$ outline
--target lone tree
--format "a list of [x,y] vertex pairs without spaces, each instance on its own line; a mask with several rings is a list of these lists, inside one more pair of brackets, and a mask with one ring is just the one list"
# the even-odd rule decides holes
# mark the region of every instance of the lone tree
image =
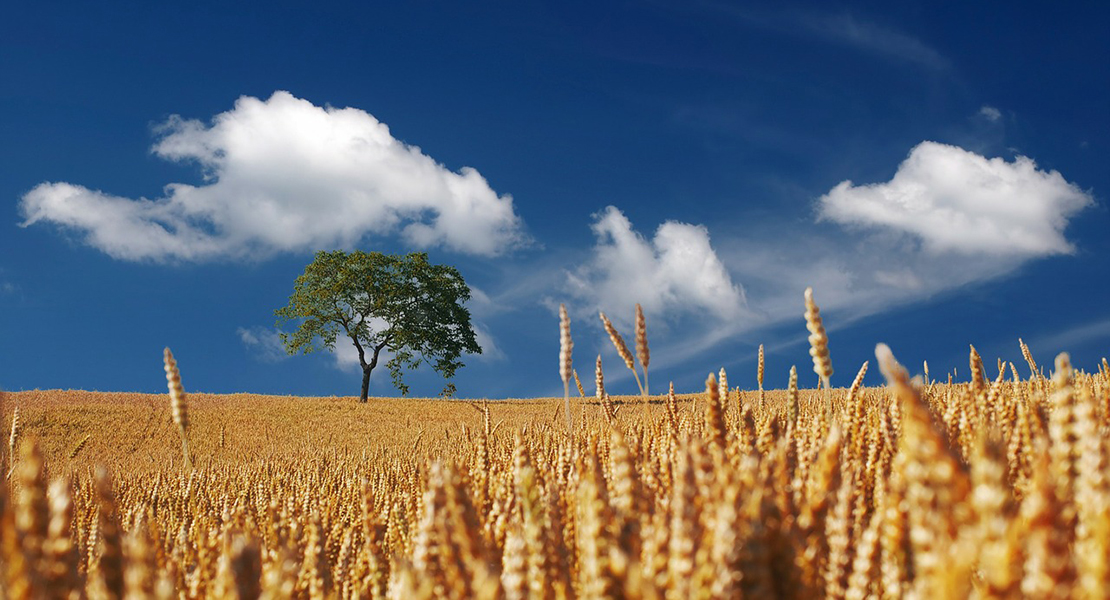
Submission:
[[393,383],[404,396],[410,389],[403,382],[403,370],[417,368],[422,362],[430,365],[448,381],[442,395],[452,396],[456,387],[449,381],[462,363],[459,359],[462,353],[482,353],[471,325],[469,312],[463,305],[470,297],[469,289],[456,269],[450,266],[429,264],[426,253],[412,253],[405,256],[336,250],[331,252],[320,251],[297,279],[288,305],[276,311],[279,326],[292,321],[300,322],[294,333],[281,333],[284,348],[291,355],[325,349],[334,351],[340,336],[349,338],[356,348],[363,373],[360,402],[367,402],[369,379],[384,349],[393,354],[387,363]]

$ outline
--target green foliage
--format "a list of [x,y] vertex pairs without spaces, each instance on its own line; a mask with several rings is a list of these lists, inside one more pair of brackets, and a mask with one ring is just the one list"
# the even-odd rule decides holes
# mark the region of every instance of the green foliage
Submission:
[[300,323],[294,332],[280,334],[288,354],[306,354],[322,349],[334,350],[337,342],[348,337],[355,345],[364,374],[362,396],[365,401],[370,372],[377,366],[380,352],[387,349],[393,354],[387,364],[393,382],[402,395],[407,395],[409,388],[403,381],[403,371],[416,368],[422,363],[428,363],[448,381],[442,394],[449,397],[456,389],[450,380],[463,364],[459,359],[462,353],[481,353],[464,304],[470,297],[469,289],[458,271],[450,266],[429,264],[426,253],[412,253],[405,256],[336,250],[331,252],[320,251],[297,279],[288,305],[276,311],[279,327],[291,321]]

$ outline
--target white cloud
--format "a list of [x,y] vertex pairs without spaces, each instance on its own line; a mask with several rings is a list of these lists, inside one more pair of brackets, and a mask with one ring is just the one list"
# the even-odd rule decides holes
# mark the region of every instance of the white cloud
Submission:
[[[795,215],[775,215],[760,223],[733,223],[724,230],[743,234],[717,237],[711,247],[705,228],[676,223],[663,224],[652,239],[637,233],[622,212],[611,207],[597,215],[593,228],[598,240],[584,264],[568,273],[569,305],[596,324],[596,308],[607,311],[627,338],[632,305],[639,300],[648,310],[649,338],[667,350],[653,357],[653,369],[689,363],[729,340],[754,340],[774,346],[805,343],[803,290],[811,285],[831,333],[864,317],[1002,277],[1036,258],[1075,251],[1064,234],[1068,220],[1094,200],[1055,171],[1040,170],[1028,157],[1014,160],[989,159],[955,147],[926,142],[917,146],[890,181],[862,187],[845,182],[818,199],[818,223],[800,228]],[[774,327],[794,322],[794,335],[784,342]],[[596,347],[609,352],[607,338],[601,337]],[[666,326],[675,317],[685,317],[680,326]],[[677,237],[687,242],[675,245],[668,240]],[[673,247],[688,248],[689,252],[674,252]],[[575,340],[585,348],[589,338]]]
[[1057,171],[1041,171],[1031,159],[1019,155],[1012,163],[1000,158],[990,159],[957,147],[927,141],[915,146],[889,182],[857,186],[845,180],[819,199],[820,217],[845,225],[879,229],[911,235],[920,241],[925,252],[935,255],[968,256],[994,256],[1021,259],[1075,252],[1063,233],[1070,217],[1093,203],[1091,196],[1066,180]]
[[915,147],[889,182],[860,186],[845,181],[818,199],[818,218],[837,227],[816,227],[799,236],[783,237],[781,232],[797,224],[789,222],[767,223],[739,238],[724,241],[720,254],[732,273],[744,282],[752,317],[764,326],[801,318],[803,289],[812,285],[822,310],[830,313],[833,326],[1009,274],[1029,261],[1046,256],[1075,252],[1064,234],[1068,220],[1094,200],[1056,172],[1039,170],[1031,159],[1020,157],[1011,162],[985,158],[957,147],[925,142]]
[[[341,336],[336,339],[335,349],[333,353],[336,368],[345,371],[357,371],[361,372],[362,368],[359,359],[357,349],[349,338]],[[387,355],[389,351],[383,351],[379,358],[379,366],[384,366],[388,359]],[[372,356],[367,356],[367,362],[371,360]]]
[[982,106],[977,114],[993,123],[999,121],[1003,115],[998,108],[987,105]]
[[236,331],[245,347],[254,354],[260,360],[264,362],[276,362],[290,357],[284,347],[279,332],[263,327],[244,328],[239,326]]
[[667,221],[659,227],[650,242],[632,228],[631,223],[619,209],[611,206],[597,214],[592,228],[598,240],[587,263],[567,274],[569,292],[581,301],[578,312],[601,310],[612,313],[615,320],[625,313],[630,314],[635,303],[641,303],[646,313],[663,316],[710,313],[716,320],[734,319],[742,314],[745,301],[742,288],[734,283],[710,244],[708,231],[703,226]]
[[276,253],[355,245],[366,236],[398,235],[416,248],[443,247],[462,253],[495,256],[527,241],[510,195],[498,195],[475,169],[465,167],[455,172],[392,136],[387,126],[357,108],[320,107],[279,90],[267,100],[244,96],[208,124],[175,116],[157,129],[161,136],[151,151],[165,160],[199,165],[204,175],[204,185],[168,184],[161,199],[129,199],[66,182],[42,183],[22,197],[23,227],[43,221],[80,234],[86,243],[114,257],[127,260],[203,260],[267,256]]
[[472,327],[474,330],[477,343],[482,350],[482,353],[478,355],[470,355],[483,362],[499,362],[505,360],[507,357],[497,344],[495,339],[487,327],[479,322],[472,322]]

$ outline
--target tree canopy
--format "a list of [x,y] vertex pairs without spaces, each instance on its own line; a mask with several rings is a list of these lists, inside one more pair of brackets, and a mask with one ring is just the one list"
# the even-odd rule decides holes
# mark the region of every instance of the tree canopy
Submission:
[[275,311],[279,327],[292,321],[299,323],[292,333],[281,332],[284,348],[290,354],[306,354],[322,349],[335,350],[337,342],[346,337],[355,345],[363,374],[360,401],[367,401],[369,378],[384,350],[391,354],[387,364],[393,383],[403,396],[410,390],[403,380],[403,373],[425,362],[446,379],[443,396],[453,396],[456,386],[450,381],[462,363],[459,357],[464,353],[481,354],[465,303],[470,297],[469,289],[459,272],[451,266],[430,264],[426,253],[413,253],[403,256],[371,252],[319,251],[296,281],[288,305]]

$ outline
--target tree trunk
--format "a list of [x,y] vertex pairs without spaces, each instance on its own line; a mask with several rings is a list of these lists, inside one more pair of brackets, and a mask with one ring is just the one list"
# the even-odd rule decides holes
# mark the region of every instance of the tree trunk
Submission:
[[365,360],[365,353],[362,346],[357,339],[353,338],[355,342],[356,347],[359,353],[359,358],[361,366],[363,370],[363,375],[360,398],[360,403],[366,403],[368,400],[368,393],[369,381],[371,373],[378,363],[379,356],[382,349],[386,346],[387,342],[383,342],[373,347],[373,355],[369,364]]
[[368,400],[368,390],[370,377],[372,368],[364,368],[361,388],[360,403],[366,403]]

